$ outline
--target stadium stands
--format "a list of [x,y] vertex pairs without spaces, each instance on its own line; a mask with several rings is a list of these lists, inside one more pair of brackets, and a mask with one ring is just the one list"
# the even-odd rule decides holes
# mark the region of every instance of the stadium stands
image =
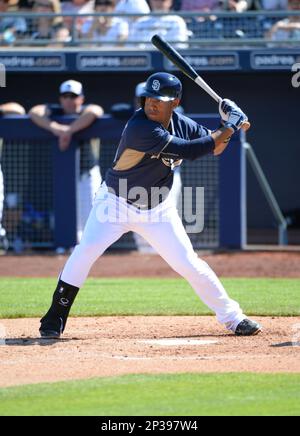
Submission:
[[[16,3],[13,7],[8,0],[0,0],[0,46],[16,47],[21,46],[76,47],[87,45],[102,48],[130,49],[137,47],[143,42],[142,49],[151,48],[150,42],[149,25],[145,30],[144,25],[150,14],[116,12],[113,0],[89,0],[74,0],[75,5],[71,2],[59,2],[59,0],[36,0],[30,3],[30,8],[24,6],[24,0],[20,4],[20,8]],[[213,45],[217,42],[220,47],[245,46],[267,46],[271,41],[276,40],[276,46],[285,45],[294,46],[298,44],[300,39],[298,27],[300,18],[300,2],[296,0],[291,0],[286,10],[277,10],[267,9],[264,2],[260,10],[255,10],[238,12],[228,7],[228,2],[224,2],[223,8],[190,11],[180,10],[172,13],[176,20],[183,19],[186,25],[188,38],[188,45],[194,48],[201,45]],[[160,33],[164,35],[172,35],[172,43],[178,43],[183,40],[181,34],[177,31],[178,41],[175,33],[166,28],[173,24],[168,21],[165,26],[153,27],[152,33]],[[281,31],[274,36],[276,23],[290,23],[294,23],[292,34]],[[151,13],[153,23],[162,23],[161,19],[172,15],[162,12],[158,9]],[[144,30],[147,35],[142,34]],[[254,3],[259,6],[258,2]]]

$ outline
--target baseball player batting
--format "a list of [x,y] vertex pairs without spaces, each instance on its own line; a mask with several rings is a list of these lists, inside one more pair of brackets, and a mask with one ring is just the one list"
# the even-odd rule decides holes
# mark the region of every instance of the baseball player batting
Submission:
[[230,100],[224,99],[220,104],[221,124],[215,131],[211,131],[176,111],[182,95],[182,84],[174,75],[162,72],[151,75],[148,79],[142,97],[142,108],[136,112],[128,122],[123,132],[112,167],[108,171],[98,192],[80,243],[73,252],[62,272],[49,311],[41,320],[40,333],[43,338],[59,338],[65,328],[70,309],[80,288],[86,279],[93,264],[104,251],[124,234],[130,231],[137,232],[153,247],[172,268],[187,280],[201,299],[216,315],[218,321],[227,329],[240,336],[254,336],[262,330],[258,323],[247,318],[236,301],[232,300],[213,271],[195,252],[178,214],[176,207],[168,195],[172,187],[174,168],[181,163],[183,159],[193,160],[209,154],[218,155],[225,150],[233,133],[239,130],[247,118],[240,108]]

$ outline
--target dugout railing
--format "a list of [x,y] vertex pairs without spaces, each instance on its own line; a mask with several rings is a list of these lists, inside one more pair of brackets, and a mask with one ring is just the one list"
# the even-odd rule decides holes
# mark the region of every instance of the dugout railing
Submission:
[[[26,117],[11,116],[0,119],[0,130],[2,155],[1,164],[4,175],[5,195],[3,225],[6,229],[10,248],[18,252],[28,249],[52,249],[73,247],[77,242],[77,207],[78,201],[77,184],[79,176],[80,156],[79,142],[100,138],[100,167],[103,176],[113,160],[125,122],[106,115],[99,119],[88,129],[74,135],[71,146],[66,152],[59,152],[57,138],[50,133],[37,127]],[[185,160],[181,170],[182,185],[189,188],[183,196],[182,202],[195,212],[196,187],[204,187],[203,231],[189,234],[195,249],[226,247],[241,248],[246,244],[246,221],[245,152],[242,146],[243,134],[235,134],[228,150],[219,157],[210,156],[191,162]],[[217,115],[194,115],[190,116],[201,124],[213,129],[218,125],[219,119]],[[135,241],[131,234],[127,234],[112,247],[120,249],[136,249]],[[73,117],[65,117],[56,119],[67,124],[72,121]],[[186,221],[183,213],[184,224],[190,225],[194,224]]]
[[[286,31],[275,28],[278,22],[288,23],[293,22],[299,23],[300,17],[300,11],[295,10],[275,11],[257,10],[240,13],[228,11],[194,12],[182,12],[176,11],[166,14],[157,12],[149,14],[124,14],[120,15],[108,13],[68,14],[57,14],[24,12],[6,13],[0,15],[0,47],[34,47],[49,46],[50,48],[91,46],[95,48],[106,49],[151,49],[149,32],[143,36],[143,28],[138,29],[137,35],[132,36],[132,29],[140,19],[151,16],[158,17],[165,15],[176,15],[182,17],[187,27],[186,33],[187,37],[186,41],[178,40],[174,37],[169,42],[176,44],[178,48],[202,48],[215,47],[221,48],[248,47],[294,47],[299,46],[300,38],[300,33],[296,25],[294,30]],[[128,24],[128,32],[122,41],[98,37],[94,34],[85,33],[83,29],[88,28],[87,24],[98,17],[120,18]],[[39,35],[38,19],[49,19],[49,35]],[[17,23],[13,26],[5,25],[5,20],[13,20]],[[63,31],[57,31],[59,23],[63,26]]]

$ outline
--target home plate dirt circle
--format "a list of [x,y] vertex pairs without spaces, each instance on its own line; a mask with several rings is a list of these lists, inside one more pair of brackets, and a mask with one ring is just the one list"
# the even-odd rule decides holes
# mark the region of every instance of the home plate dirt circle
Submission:
[[0,387],[34,383],[116,376],[130,374],[139,374],[230,372],[300,372],[300,349],[299,345],[300,329],[300,317],[289,318],[269,317],[254,317],[265,328],[262,333],[253,337],[237,337],[220,326],[214,317],[190,316],[109,316],[105,317],[70,318],[65,332],[61,340],[44,340],[39,337],[39,318],[29,319],[0,319],[2,331],[0,351]]

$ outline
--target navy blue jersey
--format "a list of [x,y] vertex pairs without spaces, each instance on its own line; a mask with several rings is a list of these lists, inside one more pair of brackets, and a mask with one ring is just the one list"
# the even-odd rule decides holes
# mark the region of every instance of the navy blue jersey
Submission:
[[[165,129],[160,123],[148,119],[143,109],[139,109],[133,116],[127,124],[123,132],[112,167],[107,171],[105,180],[109,190],[119,196],[124,197],[128,201],[147,209],[154,207],[159,203],[165,200],[168,193],[172,186],[174,168],[182,162],[180,154],[164,153],[175,138],[180,138],[186,141],[191,141],[199,138],[206,137],[210,134],[209,130],[201,126],[194,121],[180,113],[174,112],[173,113],[169,129]],[[147,192],[148,196],[147,201],[143,198],[143,202],[139,205],[139,198],[128,197],[129,191],[136,187],[142,187]],[[151,188],[164,188],[165,186],[168,190],[161,189],[161,195],[155,200],[151,194]],[[126,180],[126,189],[120,189],[120,180]],[[214,149],[210,145],[209,153]]]

